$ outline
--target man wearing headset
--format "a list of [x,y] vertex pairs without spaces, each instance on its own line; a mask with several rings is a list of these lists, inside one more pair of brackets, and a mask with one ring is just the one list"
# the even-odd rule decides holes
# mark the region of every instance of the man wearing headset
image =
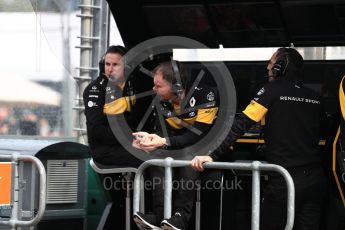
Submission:
[[124,71],[124,62],[123,57],[127,50],[121,46],[110,46],[107,50],[104,56],[100,62],[100,72],[98,78],[91,82],[84,91],[83,96],[85,107],[85,112],[87,128],[88,141],[92,154],[93,159],[97,162],[107,165],[113,165],[138,167],[142,162],[129,153],[121,145],[114,135],[109,124],[107,116],[115,116],[119,114],[124,114],[130,125],[133,121],[131,112],[135,103],[133,89],[130,81],[126,81]]
[[[164,124],[158,124],[156,130],[157,134],[150,134],[143,132],[132,133],[135,138],[133,145],[148,152],[152,152],[158,148],[163,148],[169,150],[183,149],[183,148],[196,143],[203,137],[212,126],[217,114],[218,108],[216,101],[216,93],[214,89],[205,85],[200,84],[191,89],[186,89],[186,77],[183,69],[176,61],[160,63],[153,71],[154,75],[154,90],[161,99],[159,111],[165,116]],[[187,185],[179,184],[173,204],[173,215],[170,219],[162,221],[161,217],[145,215],[141,213],[135,213],[134,218],[137,223],[150,227],[159,225],[163,229],[176,230],[183,229],[187,229],[187,224],[191,216],[193,207],[195,190],[182,187]],[[175,177],[180,181],[193,182],[198,178],[198,173],[188,167],[174,168]],[[166,127],[166,133],[164,136],[164,130],[159,130],[162,126]]]
[[[238,118],[234,122],[229,133],[221,145],[213,152],[205,156],[196,156],[191,163],[192,167],[199,171],[203,171],[203,163],[217,161],[234,142],[241,136],[255,123],[265,118],[264,137],[266,145],[266,158],[269,163],[281,165],[288,170],[294,180],[296,196],[295,205],[295,220],[294,229],[304,229],[315,230],[319,229],[321,209],[325,190],[325,176],[321,165],[320,150],[318,146],[321,122],[321,103],[319,95],[310,89],[306,88],[301,82],[303,62],[303,57],[293,48],[279,48],[272,56],[267,67],[270,83],[261,88],[255,97]],[[285,181],[282,176],[271,172],[268,186],[264,190],[261,219],[261,229],[266,229],[278,230],[283,229],[286,224],[286,208],[287,195]]]
[[[85,112],[87,129],[88,141],[92,156],[95,162],[105,165],[112,165],[128,167],[139,167],[142,162],[126,150],[120,143],[115,136],[109,124],[108,118],[116,118],[118,115],[123,114],[129,126],[135,127],[139,121],[136,121],[135,113],[139,113],[135,110],[136,102],[134,96],[135,90],[129,77],[126,81],[124,70],[125,61],[122,59],[128,49],[122,46],[110,46],[99,64],[100,72],[98,78],[91,82],[84,91],[83,96],[85,107]],[[163,210],[163,199],[157,199],[163,192],[162,187],[159,185],[152,190],[152,211],[155,213],[161,213]],[[149,170],[150,178],[162,178],[164,171],[156,168],[153,170]]]

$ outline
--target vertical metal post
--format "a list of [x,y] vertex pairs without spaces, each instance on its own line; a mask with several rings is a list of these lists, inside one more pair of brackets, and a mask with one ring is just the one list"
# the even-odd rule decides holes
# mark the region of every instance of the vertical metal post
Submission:
[[259,230],[260,220],[260,174],[259,167],[260,163],[257,161],[255,161],[251,164],[253,165],[252,176],[252,214],[251,229],[254,230]]
[[197,187],[196,196],[196,204],[195,211],[196,209],[195,220],[195,230],[200,230],[201,213],[201,188],[199,187]]
[[67,6],[66,9],[60,9],[61,13],[61,24],[62,28],[61,29],[63,40],[63,45],[62,43],[63,51],[63,63],[66,69],[63,75],[64,76],[63,81],[64,99],[65,97],[64,103],[62,103],[63,123],[63,134],[66,136],[72,136],[72,119],[73,115],[71,109],[73,100],[72,89],[73,89],[72,80],[69,73],[71,71],[70,44],[70,30],[71,32],[70,23],[70,16],[71,8]]
[[15,221],[11,222],[10,221],[11,229],[13,230],[17,229],[16,226],[16,221],[18,220],[19,212],[19,203],[18,205],[19,198],[19,167],[18,156],[16,153],[12,154],[12,162],[16,163],[14,165],[15,169],[14,170],[14,191],[13,195],[14,195],[13,201],[13,205],[11,219]]
[[172,198],[172,173],[171,162],[174,160],[171,158],[167,158],[164,160],[165,166],[165,175],[164,200],[164,217],[165,219],[169,219],[171,216]]
[[222,230],[222,224],[223,208],[223,202],[224,186],[224,175],[222,171],[221,174],[221,184],[220,205],[219,204],[220,208],[220,212],[219,210],[220,215],[219,222],[219,230]]

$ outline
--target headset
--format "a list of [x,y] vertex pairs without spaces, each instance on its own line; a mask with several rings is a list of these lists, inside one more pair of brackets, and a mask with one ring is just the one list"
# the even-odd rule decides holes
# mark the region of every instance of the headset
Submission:
[[302,76],[303,62],[303,58],[298,52],[298,51],[293,48],[279,48],[277,52],[278,52],[275,64],[272,67],[272,71],[274,79],[275,78],[283,77],[293,81],[299,81]]
[[179,97],[181,98],[184,91],[183,84],[180,73],[178,63],[174,60],[171,61],[171,62],[173,73],[173,79],[171,84],[172,84],[171,88],[173,93]]
[[285,53],[284,53],[281,55],[277,54],[279,55],[275,63],[272,67],[272,71],[273,75],[274,78],[283,77],[285,74],[289,64],[289,52]]

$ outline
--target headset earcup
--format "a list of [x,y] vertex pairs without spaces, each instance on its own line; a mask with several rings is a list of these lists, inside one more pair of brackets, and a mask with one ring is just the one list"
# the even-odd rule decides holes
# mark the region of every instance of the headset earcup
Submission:
[[281,66],[280,64],[276,62],[272,67],[273,78],[274,77],[280,77],[282,72],[281,70]]
[[105,56],[103,56],[99,62],[99,75],[101,75],[105,73]]
[[173,73],[173,79],[171,88],[173,93],[178,96],[180,97],[182,94],[184,90],[182,84],[182,80],[180,74],[180,68],[178,64],[179,63],[174,60],[171,61],[171,62]]
[[179,95],[183,92],[183,88],[182,85],[176,82],[171,85],[171,90],[175,95]]
[[274,77],[282,77],[284,74],[286,66],[286,63],[282,60],[277,60],[275,64],[272,67],[272,72]]

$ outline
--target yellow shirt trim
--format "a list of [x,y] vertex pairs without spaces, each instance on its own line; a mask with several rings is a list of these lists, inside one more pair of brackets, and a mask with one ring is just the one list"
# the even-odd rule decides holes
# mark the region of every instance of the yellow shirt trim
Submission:
[[212,124],[216,117],[218,110],[218,108],[209,108],[205,109],[198,109],[198,112],[196,120],[198,122],[209,124]]
[[118,99],[115,99],[117,100],[111,102],[104,105],[103,112],[108,115],[114,115],[123,113],[127,110],[129,109],[129,108],[126,97],[122,97]]
[[343,82],[345,77],[344,77],[341,82],[340,84],[339,91],[339,99],[341,110],[342,116],[344,120],[345,118],[345,97],[344,90],[342,84],[343,86]]
[[246,108],[243,112],[243,113],[251,119],[257,122],[259,122],[265,115],[267,113],[268,109],[263,106],[255,101],[252,100],[251,102]]
[[181,129],[185,126],[181,123],[183,122],[189,125],[193,125],[195,121],[208,124],[212,124],[215,118],[218,111],[218,108],[210,108],[206,109],[198,109],[197,112],[197,116],[190,118],[180,119],[176,117],[171,117],[166,119],[167,122],[172,128],[177,129]]

